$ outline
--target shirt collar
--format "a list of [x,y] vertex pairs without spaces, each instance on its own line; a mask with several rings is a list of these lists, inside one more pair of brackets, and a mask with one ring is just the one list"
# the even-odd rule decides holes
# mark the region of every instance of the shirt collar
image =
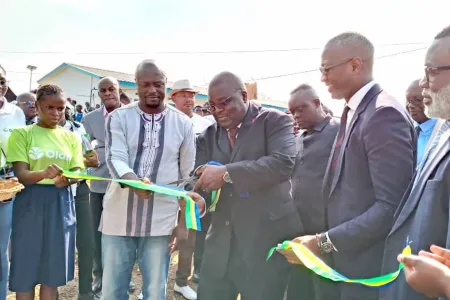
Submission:
[[[239,125],[238,124],[236,128],[239,129],[240,129],[240,128],[242,124],[242,121]],[[228,133],[228,131],[231,129],[226,129]]]
[[375,83],[373,80],[371,81],[365,85],[352,96],[348,102],[347,105],[350,109],[351,110],[355,111],[359,105],[362,101],[365,96],[369,91],[375,84]]
[[321,132],[330,121],[332,117],[330,116],[332,115],[327,114],[324,119],[314,126],[314,131]]
[[421,131],[424,132],[432,131],[433,130],[435,125],[436,125],[437,120],[436,118],[432,118],[426,121],[421,124],[418,124],[418,123],[414,121],[415,127],[420,127]]

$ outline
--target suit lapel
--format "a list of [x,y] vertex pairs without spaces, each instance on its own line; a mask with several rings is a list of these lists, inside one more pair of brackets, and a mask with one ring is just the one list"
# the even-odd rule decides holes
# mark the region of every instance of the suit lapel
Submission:
[[233,161],[239,149],[246,139],[246,137],[255,119],[259,112],[260,108],[260,107],[250,102],[249,105],[247,113],[241,126],[238,131],[238,135],[235,142],[235,145],[232,150],[232,153],[230,161]]
[[96,127],[98,131],[98,135],[96,136],[100,137],[98,138],[104,141],[105,139],[105,118],[103,115],[103,110],[99,109],[96,114],[95,117],[95,125],[100,125],[101,123],[101,126],[94,126]]
[[435,170],[439,165],[442,160],[450,151],[450,138],[447,138],[447,142],[443,144],[440,148],[436,150],[436,154],[432,157],[430,157],[430,161],[424,167],[418,182],[412,189],[411,192],[407,198],[404,206],[401,210],[396,221],[395,222],[391,232],[392,233],[398,229],[408,218],[412,214],[416,207],[420,199],[426,184]]
[[[378,84],[375,84],[366,94],[361,102],[357,108],[355,113],[348,128],[346,129],[346,133],[343,141],[341,147],[341,151],[340,151],[336,168],[333,178],[328,178],[332,180],[329,196],[330,197],[336,187],[340,177],[342,169],[343,163],[343,159],[345,154],[345,150],[349,141],[350,137],[357,122],[361,113],[364,112],[368,105],[382,90]],[[332,154],[335,150],[335,145],[334,144]]]

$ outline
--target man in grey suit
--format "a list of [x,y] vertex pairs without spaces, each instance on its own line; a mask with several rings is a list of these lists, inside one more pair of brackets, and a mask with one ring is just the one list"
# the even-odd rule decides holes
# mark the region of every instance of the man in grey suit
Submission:
[[220,198],[215,210],[211,215],[211,224],[206,238],[198,294],[198,300],[235,300],[239,292],[244,300],[283,300],[290,268],[289,264],[278,254],[266,262],[269,249],[285,239],[291,239],[301,233],[303,229],[290,192],[291,188],[290,179],[294,164],[296,152],[292,121],[288,115],[276,110],[265,109],[247,100],[247,93],[243,83],[235,74],[224,72],[214,77],[209,86],[209,100],[212,114],[218,123],[209,127],[198,137],[197,144],[196,166],[200,166],[210,161],[220,162],[223,166],[209,165],[200,169],[201,176],[196,185],[196,189],[207,192],[221,188]]
[[[345,99],[346,103],[341,119],[340,128],[328,164],[323,184],[323,199],[325,203],[326,229],[313,235],[304,236],[296,239],[317,254],[325,257],[334,269],[350,278],[368,278],[380,275],[383,255],[384,241],[392,226],[394,214],[413,175],[415,155],[415,135],[412,123],[404,107],[373,81],[374,46],[367,38],[358,33],[348,32],[332,38],[326,45],[322,54],[322,80],[327,86],[333,99]],[[333,300],[377,300],[378,290],[359,285],[342,283]]]
[[[450,244],[449,216],[450,188],[450,54],[450,25],[437,35],[427,52],[425,60],[425,75],[420,84],[423,89],[424,102],[427,107],[429,116],[446,120],[440,127],[438,132],[425,153],[421,162],[417,167],[415,176],[403,198],[400,208],[396,211],[394,224],[386,240],[383,263],[382,268],[383,272],[392,272],[398,267],[397,256],[405,245],[405,241],[409,238],[413,254],[417,254],[422,250],[428,251],[433,244],[439,246],[449,248]],[[416,292],[406,284],[405,275],[401,274],[395,283],[386,289],[380,291],[380,300],[424,300],[429,298]]]
[[[95,150],[97,152],[100,165],[98,168],[91,169],[91,174],[97,176],[109,178],[110,176],[105,160],[105,122],[108,115],[117,108],[121,107],[119,91],[119,84],[116,78],[106,77],[99,81],[98,86],[98,94],[103,103],[103,107],[95,110],[87,114],[82,121],[86,131],[89,135],[92,141],[96,141]],[[101,286],[103,270],[102,269],[101,234],[98,230],[103,208],[103,198],[109,182],[104,181],[92,181],[90,184],[90,195],[91,211],[93,219],[93,224],[95,233],[94,262],[94,268],[93,273],[95,277],[93,284],[93,292],[98,294],[101,290]]]
[[[324,111],[323,106],[315,90],[309,84],[301,84],[292,91],[288,106],[296,124],[302,133],[296,137],[298,154],[291,180],[292,184],[292,194],[306,234],[314,234],[325,230],[325,209],[322,194],[322,184],[332,147],[339,128],[339,122]],[[290,276],[287,300],[303,300],[323,299],[326,295],[335,296],[335,284],[317,276],[302,266],[296,266]]]

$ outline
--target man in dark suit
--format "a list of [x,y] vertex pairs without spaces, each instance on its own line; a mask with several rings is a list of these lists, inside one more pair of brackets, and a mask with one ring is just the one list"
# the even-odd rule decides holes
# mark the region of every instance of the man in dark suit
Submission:
[[[383,263],[382,272],[392,272],[398,267],[397,256],[404,246],[407,238],[411,241],[412,253],[416,254],[422,250],[428,251],[433,244],[446,248],[450,247],[449,213],[450,191],[450,54],[450,25],[436,36],[426,55],[425,62],[425,75],[420,84],[423,89],[424,102],[428,109],[428,116],[446,120],[441,126],[417,167],[415,176],[403,198],[400,208],[396,211],[394,224],[386,240]],[[397,281],[388,288],[380,291],[380,300],[424,300],[429,298],[416,292],[406,284],[405,275],[401,274]]]
[[[350,278],[368,278],[380,275],[385,239],[393,223],[393,217],[402,196],[411,180],[414,169],[415,151],[414,130],[410,119],[404,107],[385,92],[373,80],[372,74],[374,55],[373,44],[361,34],[349,32],[338,35],[327,43],[322,54],[322,79],[334,99],[345,99],[346,103],[341,119],[340,128],[328,164],[323,185],[323,196],[326,212],[326,230],[296,239],[314,252],[331,260],[331,266],[339,272]],[[354,284],[342,284],[338,293],[330,299],[350,300],[368,300],[377,299],[378,294],[377,290]]]
[[[325,230],[325,209],[322,194],[322,184],[332,147],[339,128],[339,122],[324,111],[323,106],[315,90],[310,85],[302,84],[292,91],[288,106],[296,124],[303,133],[297,137],[298,152],[294,170],[291,181],[293,198],[304,227],[305,234],[314,234]],[[317,276],[302,266],[295,267],[290,276],[287,300],[303,300],[323,299],[326,295],[335,296],[335,284]]]
[[216,76],[209,85],[209,100],[212,113],[217,122],[200,135],[197,142],[196,166],[200,166],[210,161],[220,162],[224,166],[206,166],[199,170],[201,176],[196,185],[196,189],[208,192],[221,188],[221,194],[207,235],[201,270],[201,278],[198,291],[198,300],[235,300],[238,294],[245,300],[282,300],[287,283],[287,277],[291,268],[281,256],[277,255],[265,262],[269,249],[285,239],[290,239],[302,232],[302,226],[290,192],[291,185],[289,180],[294,167],[296,149],[291,120],[287,114],[274,110],[268,110],[248,101],[244,83],[235,75],[226,71]]

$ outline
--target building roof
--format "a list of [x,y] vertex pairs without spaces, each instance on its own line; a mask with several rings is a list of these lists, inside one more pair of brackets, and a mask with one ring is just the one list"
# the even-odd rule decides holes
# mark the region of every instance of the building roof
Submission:
[[[38,80],[38,83],[51,76],[56,75],[68,68],[72,69],[79,72],[83,73],[91,77],[98,78],[98,79],[109,76],[117,79],[120,85],[125,87],[132,88],[136,89],[135,75],[131,74],[102,69],[74,64],[68,63],[63,63],[53,70]],[[197,98],[203,99],[207,100],[207,92],[205,88],[199,87],[195,87],[199,92]],[[173,89],[171,89],[173,82],[168,81],[167,86],[168,84],[167,93],[168,93]]]

